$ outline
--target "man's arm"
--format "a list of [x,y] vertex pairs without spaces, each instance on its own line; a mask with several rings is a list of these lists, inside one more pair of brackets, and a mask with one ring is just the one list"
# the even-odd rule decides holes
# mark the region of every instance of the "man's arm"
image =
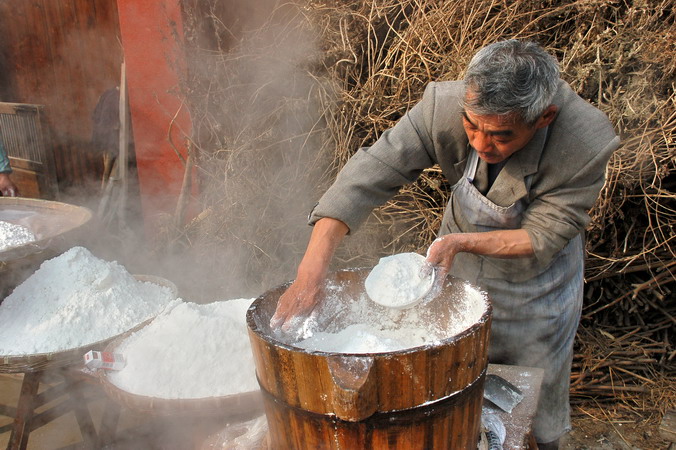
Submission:
[[450,270],[454,259],[457,253],[464,252],[500,258],[510,258],[529,257],[534,255],[533,248],[528,232],[522,228],[513,230],[504,230],[476,233],[456,233],[448,234],[436,239],[429,248],[427,254],[427,261],[439,268],[438,276],[443,279]]
[[281,297],[278,302],[276,311],[271,320],[270,324],[272,328],[282,327],[283,330],[288,330],[295,317],[305,317],[310,314],[314,307],[319,302],[323,284],[332,258],[336,249],[349,230],[346,224],[339,220],[331,218],[321,218],[314,226],[306,252],[298,268],[296,279]]

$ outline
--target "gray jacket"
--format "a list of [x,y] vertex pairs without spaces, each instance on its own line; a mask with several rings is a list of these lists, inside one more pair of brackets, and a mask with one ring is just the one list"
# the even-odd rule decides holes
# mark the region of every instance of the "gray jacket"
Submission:
[[[521,227],[529,233],[535,254],[534,258],[523,258],[519,261],[488,258],[501,267],[494,276],[509,274],[520,279],[527,279],[546,269],[556,254],[575,236],[584,230],[589,221],[588,210],[593,206],[603,185],[606,165],[613,151],[619,147],[619,139],[605,114],[578,96],[565,81],[561,81],[553,103],[559,107],[556,119],[546,128],[540,129],[526,146],[512,155],[485,197],[500,206],[508,206],[523,199],[528,205],[522,216]],[[372,146],[359,149],[340,172],[335,182],[322,197],[310,216],[310,225],[322,217],[336,218],[346,223],[353,233],[375,207],[380,206],[396,194],[403,185],[414,181],[424,169],[438,163],[451,186],[463,175],[469,150],[468,140],[462,124],[462,100],[464,96],[464,83],[460,81],[430,83],[424,93],[422,100],[403,116],[394,127],[384,132]],[[451,231],[474,232],[478,230],[460,216],[444,218],[444,222],[453,221],[453,227],[441,230],[441,234]]]

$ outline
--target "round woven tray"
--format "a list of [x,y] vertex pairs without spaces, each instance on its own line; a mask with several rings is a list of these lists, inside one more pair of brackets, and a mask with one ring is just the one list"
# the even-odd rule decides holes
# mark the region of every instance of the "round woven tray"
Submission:
[[[251,417],[264,413],[262,398],[259,390],[236,394],[201,398],[171,399],[145,396],[132,393],[119,388],[110,381],[105,370],[99,370],[98,375],[101,385],[108,396],[121,405],[136,411],[161,416],[209,416],[218,415],[224,418],[235,418]],[[132,332],[128,332],[112,340],[103,351],[115,353],[117,349]]]
[[[112,341],[121,336],[129,334],[141,328],[153,319],[149,319],[124,333],[96,342],[79,347],[56,352],[21,355],[0,355],[0,373],[15,373],[32,372],[72,365],[81,364],[83,361],[83,355],[90,350],[104,348]],[[171,282],[163,278],[149,275],[133,275],[137,280],[161,285],[171,288],[175,297],[177,294],[177,287]]]
[[91,211],[84,207],[53,201],[16,197],[0,197],[0,220],[25,226],[35,234],[37,240],[33,242],[0,251],[0,270],[6,266],[10,268],[21,260],[54,247],[67,246],[70,235],[87,224],[93,216]]

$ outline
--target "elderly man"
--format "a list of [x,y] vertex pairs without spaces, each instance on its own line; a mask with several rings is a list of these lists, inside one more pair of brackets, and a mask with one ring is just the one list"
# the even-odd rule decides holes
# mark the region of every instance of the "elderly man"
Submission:
[[296,279],[280,300],[271,325],[288,327],[293,319],[308,314],[321,297],[321,286],[335,250],[345,235],[356,230],[373,208],[384,203],[405,184],[414,181],[424,169],[438,163],[452,188],[438,237],[428,250],[426,259],[437,267],[442,275],[450,273],[484,288],[492,296],[493,314],[489,360],[493,362],[545,368],[545,377],[533,431],[541,448],[558,448],[558,439],[570,429],[569,381],[574,339],[581,312],[583,288],[583,232],[590,219],[587,212],[593,205],[603,184],[606,164],[612,153],[620,142],[606,116],[581,98],[559,77],[558,62],[535,43],[510,40],[483,47],[471,60],[463,81],[430,83],[420,101],[370,147],[358,150],[311,213],[310,223],[314,225],[309,244],[298,270]]
[[0,196],[13,197],[18,195],[18,189],[11,179],[10,175],[12,171],[9,160],[2,142],[0,139]]

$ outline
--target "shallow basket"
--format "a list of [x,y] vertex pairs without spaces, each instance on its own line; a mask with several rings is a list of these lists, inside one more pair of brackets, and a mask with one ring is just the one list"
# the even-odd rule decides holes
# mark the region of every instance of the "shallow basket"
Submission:
[[36,235],[36,241],[0,251],[0,263],[8,264],[17,262],[34,254],[42,252],[53,247],[60,248],[67,243],[73,233],[77,232],[89,222],[93,215],[91,211],[84,207],[53,201],[16,197],[0,197],[0,220],[25,226]]
[[[263,413],[263,403],[260,391],[253,391],[244,393],[213,397],[180,399],[171,399],[147,396],[131,393],[120,388],[110,381],[105,370],[98,370],[97,375],[104,390],[108,396],[119,404],[130,409],[159,416],[193,416],[197,415],[206,416],[219,415],[223,417],[235,417],[239,418],[252,417]],[[104,351],[113,353],[134,331],[130,331],[115,338],[107,345]]]
[[[24,355],[0,355],[0,373],[16,373],[33,372],[78,364],[82,363],[84,354],[90,350],[103,348],[118,337],[135,331],[141,328],[153,319],[149,319],[139,324],[130,330],[100,341],[74,348],[61,351],[46,353],[40,353]],[[172,290],[174,297],[179,293],[174,283],[160,277],[148,275],[133,275],[137,280],[145,282],[150,282],[168,287]]]
[[80,237],[87,229],[92,217],[92,212],[84,207],[59,202],[36,199],[13,197],[0,197],[0,221],[11,223],[27,227],[36,237],[35,241],[18,246],[0,249],[0,301],[20,284],[46,260],[54,257],[80,242]]

